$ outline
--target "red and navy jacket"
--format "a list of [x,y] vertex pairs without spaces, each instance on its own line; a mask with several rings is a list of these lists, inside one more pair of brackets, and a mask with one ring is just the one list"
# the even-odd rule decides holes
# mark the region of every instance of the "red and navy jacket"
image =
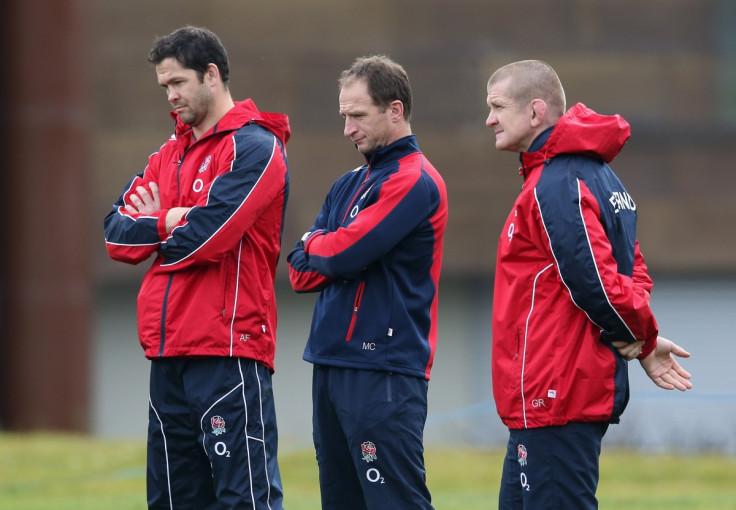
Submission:
[[304,359],[314,364],[394,372],[429,379],[437,340],[438,287],[442,257],[443,240],[447,217],[447,198],[444,180],[420,151],[414,136],[410,135],[375,151],[365,165],[345,174],[333,184],[307,238],[299,242],[288,257],[290,281],[296,292],[321,292],[317,300]]
[[498,248],[493,309],[492,379],[496,407],[504,423],[513,429],[563,425],[569,422],[617,422],[627,403],[629,394],[627,363],[609,343],[615,340],[645,340],[641,358],[655,349],[658,327],[649,304],[651,281],[636,239],[637,205],[608,165],[623,147],[631,132],[628,124],[621,116],[601,116],[579,103],[571,108],[555,125],[538,136],[528,151],[521,154],[524,184],[501,233]]
[[[154,262],[144,277],[138,297],[138,334],[147,357],[176,356],[234,356],[254,359],[273,370],[276,336],[277,316],[273,282],[279,254],[284,214],[288,196],[289,182],[285,146],[291,133],[286,115],[259,112],[251,100],[239,102],[207,133],[195,141],[191,129],[172,114],[176,122],[175,134],[149,160],[145,170],[132,178],[104,221],[106,246],[109,254],[115,260],[137,264],[155,254]],[[161,210],[151,215],[131,214],[124,209],[138,186],[147,186],[154,181],[160,189]],[[170,234],[165,229],[166,213],[173,207],[192,207]]]

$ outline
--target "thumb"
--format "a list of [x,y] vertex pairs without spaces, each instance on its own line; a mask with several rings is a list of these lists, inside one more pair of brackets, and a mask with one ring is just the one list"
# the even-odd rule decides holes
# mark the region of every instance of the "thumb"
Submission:
[[669,346],[669,351],[676,356],[686,358],[690,357],[690,353],[681,347],[670,340],[663,337],[658,337],[658,343],[666,342]]
[[672,346],[671,353],[679,357],[687,358],[690,357],[690,353],[681,347],[673,343]]

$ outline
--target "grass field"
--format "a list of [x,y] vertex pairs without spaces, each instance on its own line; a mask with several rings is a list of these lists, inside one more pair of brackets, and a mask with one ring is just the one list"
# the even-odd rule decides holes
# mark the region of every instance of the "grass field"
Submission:
[[[103,440],[80,436],[39,434],[0,434],[0,510],[145,510],[145,439],[123,440]],[[736,509],[736,458],[710,455],[647,454],[609,449],[602,454],[598,496],[601,510],[626,509],[666,510]],[[428,481],[436,510],[495,509],[502,452],[497,450],[430,448],[426,453]],[[314,510],[320,508],[314,457],[312,451],[282,445],[280,461],[286,497],[284,502],[286,510]]]

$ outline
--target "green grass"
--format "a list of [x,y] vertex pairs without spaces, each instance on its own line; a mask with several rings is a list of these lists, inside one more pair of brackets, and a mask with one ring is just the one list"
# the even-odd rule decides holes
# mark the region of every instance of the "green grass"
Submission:
[[130,441],[104,441],[81,436],[61,435],[44,435],[1,434],[0,439],[0,509],[26,510],[145,509],[145,442],[140,440]]
[[[141,438],[126,440],[103,440],[81,436],[46,434],[0,434],[0,508],[16,510],[145,510],[145,440]],[[713,455],[650,454],[605,448],[601,460],[601,480],[598,493],[601,510],[626,509],[669,510],[736,509],[736,458]],[[426,453],[428,480],[435,507],[439,510],[495,509],[503,451],[450,447],[429,449]],[[314,510],[320,508],[316,464],[312,450],[283,444],[280,459],[287,510]]]

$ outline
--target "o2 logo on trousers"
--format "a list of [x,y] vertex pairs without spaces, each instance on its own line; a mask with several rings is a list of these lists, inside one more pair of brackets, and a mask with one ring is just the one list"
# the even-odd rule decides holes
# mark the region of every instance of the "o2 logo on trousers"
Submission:
[[522,488],[527,491],[528,491],[532,490],[528,482],[527,475],[523,472],[521,472],[520,476],[520,480]]
[[371,468],[366,471],[366,477],[369,482],[374,483],[380,482],[381,484],[385,484],[385,478],[381,475],[379,470],[375,468]]
[[230,457],[231,453],[230,452],[227,448],[227,445],[223,442],[217,442],[214,447],[215,453],[220,456]]

